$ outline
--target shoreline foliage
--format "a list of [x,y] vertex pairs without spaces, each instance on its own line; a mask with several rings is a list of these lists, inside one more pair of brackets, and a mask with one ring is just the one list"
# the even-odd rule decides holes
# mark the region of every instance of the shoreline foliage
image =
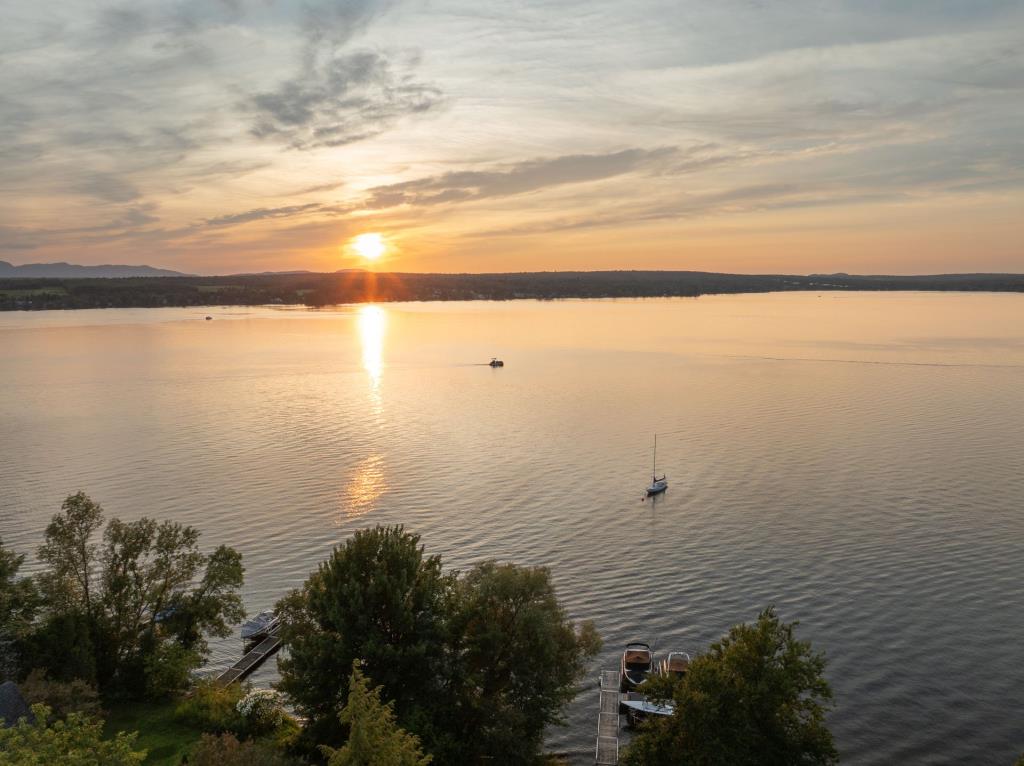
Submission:
[[600,642],[591,624],[574,626],[557,600],[548,569],[483,562],[465,573],[443,572],[440,557],[426,555],[418,537],[399,526],[360,530],[312,573],[304,586],[288,595],[277,605],[288,655],[279,660],[280,687],[308,720],[305,734],[309,745],[339,746],[345,742],[346,731],[337,714],[349,696],[348,680],[353,663],[381,689],[381,698],[392,704],[397,724],[419,738],[425,750],[440,763],[524,764],[538,760],[545,726],[561,723],[563,706],[571,700]]
[[795,637],[796,623],[782,623],[771,607],[762,612],[755,623],[734,626],[729,633],[692,661],[682,682],[666,685],[663,679],[654,679],[640,688],[656,698],[671,698],[676,708],[672,716],[647,721],[625,750],[622,760],[623,766],[674,766],[678,764],[699,764],[703,766],[831,766],[838,762],[838,754],[824,717],[831,708],[832,692],[824,677],[825,657]]
[[24,668],[42,668],[56,681],[82,680],[97,686],[104,695],[158,698],[190,685],[190,673],[202,664],[208,651],[205,635],[224,637],[245,616],[239,593],[244,574],[240,554],[224,545],[207,555],[198,550],[199,530],[179,523],[142,518],[128,523],[114,517],[104,526],[103,509],[82,492],[68,497],[47,528],[37,555],[46,568],[34,580],[42,597],[37,619],[20,637],[20,659]]

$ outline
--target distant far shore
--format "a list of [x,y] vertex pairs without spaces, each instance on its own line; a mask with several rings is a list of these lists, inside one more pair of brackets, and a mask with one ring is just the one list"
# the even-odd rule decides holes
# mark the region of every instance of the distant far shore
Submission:
[[628,271],[447,274],[385,273],[353,271],[337,273],[289,273],[218,276],[175,276],[104,278],[0,278],[0,311],[66,309],[280,305],[321,306],[367,302],[601,298],[690,297],[702,295],[794,291],[934,291],[1024,292],[1024,274],[959,274],[904,276],[832,274],[828,275],[748,275],[684,271]]

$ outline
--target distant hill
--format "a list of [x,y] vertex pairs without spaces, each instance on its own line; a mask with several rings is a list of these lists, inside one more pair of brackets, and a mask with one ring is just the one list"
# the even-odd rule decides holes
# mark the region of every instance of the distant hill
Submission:
[[65,262],[24,264],[19,267],[5,261],[0,261],[0,278],[115,278],[138,277],[173,277],[190,276],[180,272],[143,265],[128,265],[112,264],[91,266],[71,264]]

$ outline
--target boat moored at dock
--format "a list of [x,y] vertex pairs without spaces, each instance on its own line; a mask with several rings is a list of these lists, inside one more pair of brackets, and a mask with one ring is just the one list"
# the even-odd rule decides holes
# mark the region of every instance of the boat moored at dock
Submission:
[[669,676],[679,679],[683,678],[686,674],[690,661],[690,655],[684,652],[672,651],[658,664],[658,673],[664,676]]
[[633,690],[641,684],[651,672],[653,664],[653,656],[650,646],[645,642],[634,641],[627,644],[622,656],[621,665],[621,687],[623,691]]
[[241,638],[246,641],[250,641],[265,637],[274,632],[280,623],[279,617],[272,611],[262,611],[254,617],[243,624],[240,630]]

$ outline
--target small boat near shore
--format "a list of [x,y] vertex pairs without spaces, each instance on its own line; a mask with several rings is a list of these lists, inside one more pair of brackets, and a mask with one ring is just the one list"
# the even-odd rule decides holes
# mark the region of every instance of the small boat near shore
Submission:
[[621,661],[621,683],[622,691],[632,691],[641,684],[651,672],[653,664],[653,656],[650,646],[645,642],[635,641],[627,644],[623,653]]
[[620,702],[620,711],[626,714],[629,725],[635,727],[650,716],[671,716],[674,712],[674,706],[670,704],[658,704],[638,694],[631,693]]
[[665,676],[670,676],[679,679],[685,676],[691,659],[687,653],[675,651],[670,653],[659,663],[658,670],[659,674]]
[[280,623],[280,618],[271,610],[261,612],[243,624],[240,630],[241,638],[246,641],[254,640],[268,635],[277,628]]
[[489,362],[489,366],[493,368],[502,367],[504,366],[504,362],[501,360],[495,357]]

